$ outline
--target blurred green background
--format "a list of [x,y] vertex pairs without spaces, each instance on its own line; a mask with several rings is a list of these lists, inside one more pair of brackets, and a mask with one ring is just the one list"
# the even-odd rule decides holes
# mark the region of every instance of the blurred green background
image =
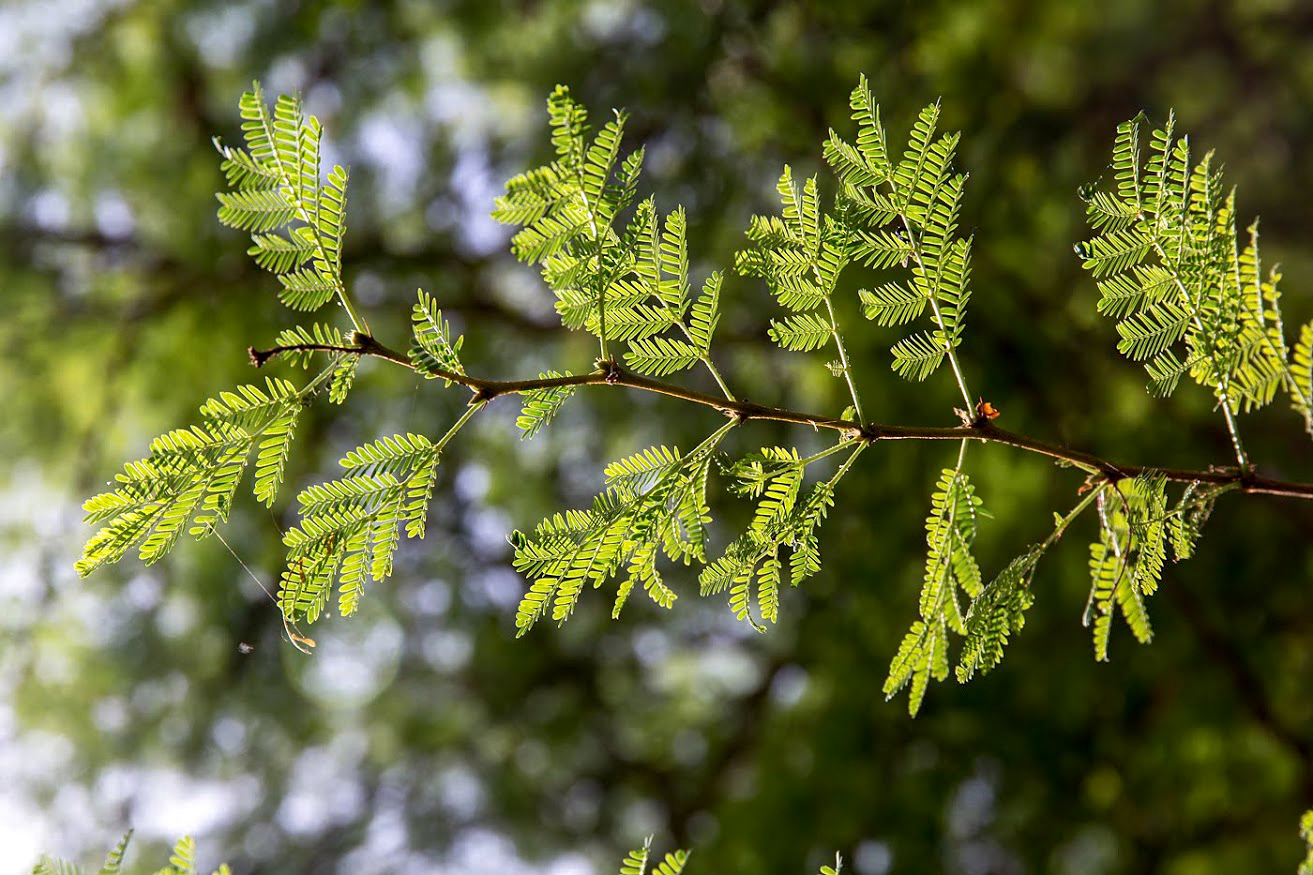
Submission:
[[[773,211],[780,163],[812,173],[828,126],[851,137],[846,95],[865,71],[898,143],[921,105],[942,97],[944,129],[963,131],[958,164],[971,174],[962,225],[976,235],[974,292],[962,356],[970,385],[1002,410],[1005,427],[1130,461],[1188,466],[1227,462],[1227,435],[1205,392],[1187,385],[1167,404],[1147,398],[1071,249],[1084,234],[1077,188],[1105,173],[1115,124],[1143,109],[1159,121],[1172,106],[1198,149],[1215,148],[1239,194],[1242,223],[1261,212],[1265,259],[1284,264],[1288,326],[1312,318],[1313,8],[1297,0],[905,3],[378,2],[10,2],[0,9],[0,486],[0,869],[24,870],[41,849],[86,858],[135,825],[140,853],[194,832],[206,867],[228,859],[238,872],[604,872],[651,833],[658,849],[692,845],[694,872],[808,872],[841,850],[856,873],[1220,873],[1293,871],[1298,814],[1313,803],[1313,507],[1277,498],[1225,499],[1192,562],[1168,568],[1148,648],[1116,628],[1110,664],[1095,664],[1082,616],[1092,519],[1083,520],[1039,566],[1032,617],[1000,669],[968,686],[935,685],[915,722],[879,692],[888,662],[916,611],[929,489],[956,447],[880,444],[843,483],[822,539],[824,573],[783,599],[781,624],[761,637],[673,573],[681,598],[669,614],[636,597],[617,623],[604,593],[587,593],[573,621],[514,640],[513,614],[523,586],[509,567],[506,533],[591,496],[606,461],[658,441],[690,446],[717,424],[714,414],[647,397],[580,393],[549,432],[521,444],[512,399],[496,403],[446,455],[426,541],[404,544],[394,578],[370,590],[359,617],[318,624],[313,658],[291,649],[268,597],[219,542],[187,543],[150,569],[130,561],[81,582],[71,566],[89,532],[78,506],[161,431],[190,421],[203,398],[255,378],[244,353],[292,322],[241,238],[213,218],[220,173],[211,135],[237,140],[236,98],[257,77],[271,94],[296,89],[325,124],[330,159],[351,165],[347,279],[380,339],[402,347],[416,285],[433,293],[461,332],[471,372],[508,377],[589,365],[594,346],[562,335],[538,277],[506,255],[507,233],[486,217],[503,180],[546,155],[545,94],[564,82],[600,116],[612,105],[631,109],[630,146],[648,145],[646,184],[664,210],[686,204],[697,274],[728,265],[751,213]],[[314,407],[292,457],[288,498],[270,514],[247,496],[223,536],[262,582],[274,580],[291,496],[358,443],[401,430],[441,435],[467,395],[367,362],[346,407]],[[835,413],[846,403],[822,358],[772,352],[764,333],[774,306],[760,282],[734,277],[726,285],[718,362],[741,396]],[[1051,512],[1072,506],[1080,477],[1004,447],[974,447],[968,467],[993,515],[977,544],[987,574],[1048,531]],[[853,293],[843,302],[868,414],[882,422],[952,425],[955,388],[946,371],[915,387],[888,371],[890,332],[861,322]],[[1308,439],[1280,403],[1241,422],[1253,456],[1271,476],[1313,479]],[[734,450],[820,440],[805,431],[756,424],[735,436]],[[744,508],[721,500],[720,544]]]

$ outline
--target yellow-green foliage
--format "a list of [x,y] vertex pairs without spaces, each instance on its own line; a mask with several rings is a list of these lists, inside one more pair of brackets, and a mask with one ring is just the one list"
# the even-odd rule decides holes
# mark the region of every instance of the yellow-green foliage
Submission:
[[[778,180],[780,214],[752,217],[733,265],[741,275],[760,278],[780,311],[769,318],[768,336],[785,351],[829,357],[823,364],[847,389],[843,412],[805,415],[738,400],[713,359],[725,274],[711,270],[694,293],[687,217],[683,207],[659,208],[655,196],[639,197],[644,150],[625,153],[623,111],[594,131],[586,110],[561,86],[546,101],[554,158],[509,180],[492,216],[517,228],[510,249],[540,271],[564,327],[598,339],[593,369],[547,371],[536,382],[472,378],[461,360],[462,347],[432,294],[418,290],[405,355],[376,340],[346,291],[342,270],[347,171],[321,168],[321,125],[290,95],[267,105],[258,84],[239,101],[245,148],[218,145],[229,190],[219,194],[221,222],[252,234],[249,254],[278,278],[288,308],[310,313],[336,298],[350,325],[308,321],[277,332],[272,349],[251,352],[256,365],[280,358],[314,372],[301,387],[278,377],[220,394],[200,407],[200,421],[155,438],[148,457],[125,465],[114,489],[86,501],[87,521],[100,525],[77,567],[83,575],[136,549],[144,562],[158,561],[185,533],[204,538],[226,520],[252,453],[254,497],[271,506],[279,495],[300,411],[324,390],[333,403],[346,401],[361,357],[372,354],[474,392],[464,413],[442,437],[402,433],[365,443],[342,458],[343,476],[300,491],[300,522],[289,529],[278,601],[288,621],[317,619],[336,590],[340,613],[354,613],[367,583],[389,577],[401,534],[420,539],[444,446],[499,393],[525,395],[517,424],[526,438],[546,427],[581,385],[615,381],[715,408],[729,418],[689,452],[659,444],[612,463],[590,508],[560,511],[512,537],[514,566],[530,583],[514,619],[520,635],[544,617],[569,619],[585,590],[614,582],[614,615],[637,587],[663,608],[674,604],[679,583],[665,579],[667,564],[697,566],[703,594],[726,593],[733,614],[760,629],[780,618],[785,589],[821,571],[820,533],[842,479],[868,446],[887,437],[954,438],[957,459],[932,488],[917,617],[891,661],[884,693],[909,689],[909,711],[918,712],[930,681],[948,676],[950,650],[962,639],[956,675],[963,682],[997,665],[1009,640],[1023,629],[1038,561],[1083,510],[1098,507],[1099,536],[1090,549],[1089,607],[1096,657],[1106,659],[1115,613],[1141,642],[1153,636],[1146,601],[1160,586],[1169,543],[1175,560],[1188,558],[1219,494],[1255,484],[1235,416],[1268,403],[1282,390],[1313,434],[1313,322],[1287,345],[1276,272],[1262,267],[1256,222],[1238,234],[1235,192],[1224,190],[1211,154],[1196,161],[1170,116],[1143,149],[1140,117],[1117,127],[1111,189],[1084,192],[1094,237],[1077,249],[1101,293],[1096,309],[1115,319],[1121,353],[1146,365],[1153,394],[1169,395],[1186,374],[1216,396],[1236,451],[1235,475],[1122,468],[994,429],[997,408],[970,393],[960,361],[970,289],[972,238],[957,233],[967,176],[953,167],[959,134],[939,132],[939,104],[923,108],[903,145],[893,148],[864,77],[850,95],[855,141],[833,130],[821,148],[834,177],[831,195],[818,175],[799,181],[787,165]],[[1044,541],[1031,546],[986,584],[971,550],[985,512],[968,474],[970,441],[992,440],[1066,459],[1087,474],[1084,496]],[[853,265],[880,272],[880,282],[856,293],[863,315],[885,329],[925,324],[892,344],[892,369],[907,380],[927,380],[947,361],[963,403],[960,429],[877,426],[866,419],[834,301],[843,271]],[[734,460],[720,450],[731,429],[760,417],[833,429],[836,441],[807,457],[791,446],[768,446]],[[713,553],[709,488],[714,468],[755,507],[747,527]],[[714,380],[720,396],[658,380],[697,366]],[[669,856],[656,871],[675,873],[683,861]],[[645,867],[646,851],[625,865]]]

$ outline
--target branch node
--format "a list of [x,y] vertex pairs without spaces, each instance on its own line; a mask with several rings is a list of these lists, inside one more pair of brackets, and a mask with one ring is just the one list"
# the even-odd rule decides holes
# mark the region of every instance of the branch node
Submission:
[[964,426],[979,431],[988,431],[992,424],[992,420],[997,419],[1002,413],[988,400],[980,399],[975,406],[973,414],[969,414],[961,409],[954,408],[954,412],[958,414]]
[[249,346],[247,351],[252,365],[257,368],[261,368],[266,362],[278,352],[277,349],[264,351],[258,350],[253,346]]

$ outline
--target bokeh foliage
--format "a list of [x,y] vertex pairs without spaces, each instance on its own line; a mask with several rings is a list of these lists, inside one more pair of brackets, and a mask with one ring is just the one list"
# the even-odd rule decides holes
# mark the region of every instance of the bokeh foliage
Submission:
[[[603,868],[652,831],[659,847],[694,846],[697,871],[805,871],[843,848],[855,871],[1286,871],[1299,859],[1294,823],[1313,795],[1310,509],[1277,499],[1222,502],[1196,559],[1167,569],[1149,648],[1116,630],[1112,664],[1094,665],[1078,615],[1087,591],[1085,537],[1052,549],[1035,580],[1043,594],[1003,668],[965,687],[937,688],[914,723],[878,689],[918,597],[926,491],[947,461],[935,445],[881,445],[850,478],[822,536],[827,570],[786,601],[771,635],[748,633],[686,579],[673,615],[634,605],[618,623],[586,604],[568,626],[514,639],[515,580],[505,533],[597,492],[599,463],[661,439],[692,447],[708,426],[663,401],[582,394],[551,428],[521,444],[509,401],[445,458],[427,535],[351,622],[324,625],[312,660],[281,643],[277,610],[219,542],[186,547],[147,571],[133,564],[80,584],[71,563],[85,534],[75,502],[153,435],[189,418],[196,400],[253,377],[244,352],[283,325],[274,282],[212,218],[221,179],[209,137],[238,140],[232,100],[259,77],[271,92],[299,90],[353,176],[343,274],[379,336],[405,337],[417,285],[431,293],[466,340],[461,359],[472,372],[523,377],[594,352],[554,333],[550,299],[487,216],[504,179],[546,156],[539,101],[560,81],[591,107],[627,106],[630,145],[643,144],[659,208],[686,204],[695,279],[731,265],[749,215],[773,211],[780,163],[810,176],[828,127],[844,128],[850,85],[864,71],[900,135],[936,96],[970,182],[961,224],[975,238],[972,331],[960,352],[971,384],[1004,412],[1006,425],[1122,459],[1202,466],[1228,458],[1228,441],[1205,391],[1183,386],[1167,409],[1143,394],[1143,372],[1120,358],[1071,245],[1085,236],[1078,188],[1106,170],[1113,127],[1142,108],[1157,119],[1176,106],[1179,124],[1216,151],[1239,190],[1241,224],[1261,212],[1266,259],[1282,262],[1289,324],[1311,316],[1308,205],[1313,60],[1303,47],[1313,19],[1299,3],[1138,3],[720,4],[708,3],[374,4],[90,3],[63,17],[26,3],[0,9],[0,30],[19,47],[0,60],[0,278],[6,310],[0,368],[4,562],[4,810],[44,812],[42,846],[65,857],[112,844],[130,820],[161,847],[183,831],[242,872],[281,862],[293,871],[390,871],[511,856],[542,865],[578,853]],[[365,363],[347,409],[307,409],[287,482],[321,480],[346,450],[385,432],[442,433],[460,399]],[[1072,477],[998,447],[974,450],[973,482],[993,513],[975,543],[982,566],[998,569],[1073,498]],[[770,351],[768,293],[754,280],[726,275],[718,337],[734,344],[726,369],[760,401],[841,407],[842,384]],[[891,329],[852,335],[849,352],[878,420],[950,424],[956,389],[942,373],[914,393],[887,374]],[[223,537],[267,586],[276,574],[287,507],[266,512],[250,498]],[[1276,410],[1248,421],[1250,455],[1299,480],[1313,473],[1301,434]],[[753,446],[809,439],[784,429],[753,433]],[[724,507],[726,537],[743,508]],[[854,290],[846,324],[861,325]]]

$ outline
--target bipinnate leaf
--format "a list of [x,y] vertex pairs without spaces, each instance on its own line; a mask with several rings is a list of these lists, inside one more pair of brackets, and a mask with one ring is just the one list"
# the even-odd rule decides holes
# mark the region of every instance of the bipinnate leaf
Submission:
[[299,97],[288,95],[278,97],[271,112],[258,81],[239,101],[246,150],[214,142],[223,157],[221,166],[231,191],[218,193],[220,222],[253,233],[249,253],[259,265],[275,274],[283,287],[280,298],[291,310],[315,311],[337,295],[346,300],[341,275],[341,252],[345,231],[346,169],[336,165],[321,179],[321,127],[316,117],[304,115]]
[[339,610],[344,616],[355,612],[367,580],[379,581],[389,576],[403,525],[408,537],[422,537],[440,453],[438,447],[420,434],[395,434],[361,446],[348,453],[339,463],[347,472],[343,477],[307,487],[298,496],[302,520],[286,532],[287,566],[281,577],[279,603],[286,617],[314,622],[324,607],[335,582],[339,589]]
[[891,698],[910,683],[909,713],[914,716],[919,709],[930,679],[945,680],[948,673],[947,650],[949,633],[969,634],[960,605],[962,597],[977,598],[982,590],[980,570],[970,551],[980,518],[987,515],[967,475],[958,468],[944,468],[932,494],[930,513],[925,522],[927,550],[926,566],[919,604],[920,619],[914,622],[891,663],[884,687],[886,698]]
[[956,673],[959,682],[965,683],[973,678],[976,672],[987,673],[1001,662],[1004,650],[1011,637],[1021,631],[1025,623],[1025,613],[1034,602],[1029,586],[1036,566],[1045,549],[1043,545],[1033,545],[1007,565],[973,600],[965,618],[966,635]]
[[1146,155],[1141,142],[1142,114],[1118,126],[1113,151],[1113,191],[1090,188],[1084,193],[1088,219],[1096,235],[1076,248],[1084,266],[1095,275],[1101,296],[1097,309],[1116,320],[1120,353],[1143,363],[1150,377],[1148,392],[1161,398],[1172,394],[1185,374],[1214,394],[1235,433],[1234,413],[1266,406],[1284,385],[1311,436],[1313,425],[1309,392],[1301,388],[1300,370],[1309,360],[1297,344],[1289,350],[1280,315],[1279,272],[1262,273],[1257,221],[1238,233],[1234,190],[1225,191],[1211,153],[1193,163],[1186,137],[1176,138],[1173,117],[1151,134]]
[[593,499],[592,508],[555,514],[540,522],[531,533],[515,532],[511,537],[514,568],[532,581],[516,613],[517,634],[525,634],[540,618],[550,615],[558,624],[569,618],[586,584],[597,587],[627,567],[629,576],[620,581],[613,613],[618,614],[633,587],[640,586],[660,607],[670,607],[676,594],[664,584],[655,563],[659,552],[674,561],[704,560],[705,525],[711,520],[705,498],[707,466],[716,447],[732,427],[732,423],[718,429],[693,450],[682,454],[677,448],[653,447],[607,466],[607,487]]
[[197,425],[171,431],[151,441],[149,457],[128,463],[116,479],[117,489],[90,498],[84,505],[87,522],[106,524],[87,542],[76,569],[84,576],[104,564],[117,561],[136,546],[143,562],[155,562],[173,548],[184,531],[198,538],[209,535],[217,524],[226,520],[252,450],[258,447],[255,494],[262,502],[271,503],[281,484],[286,457],[302,402],[300,391],[289,382],[270,377],[263,388],[249,384],[206,401],[199,409],[203,420]]

